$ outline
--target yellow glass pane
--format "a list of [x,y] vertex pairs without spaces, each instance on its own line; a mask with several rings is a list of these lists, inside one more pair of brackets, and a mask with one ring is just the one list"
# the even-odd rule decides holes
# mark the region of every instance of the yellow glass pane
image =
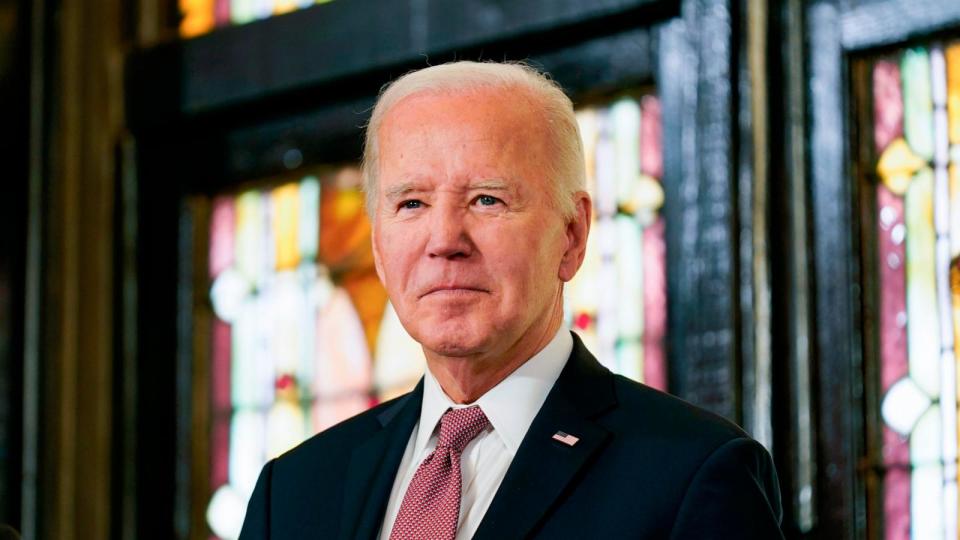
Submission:
[[949,141],[953,144],[960,144],[960,42],[947,48],[945,52],[945,56],[947,71],[947,107],[949,122]]
[[297,0],[275,0],[274,9],[274,14],[281,14],[291,12],[297,10],[299,6]]
[[926,165],[925,160],[914,153],[903,138],[898,138],[889,145],[879,159],[877,170],[885,186],[894,193],[901,196],[906,193],[914,174]]
[[300,225],[299,212],[300,192],[298,184],[290,183],[277,188],[271,193],[273,208],[273,228],[275,248],[275,268],[280,269],[292,268],[299,264],[300,260],[298,233]]
[[303,411],[299,405],[299,397],[294,384],[290,383],[287,387],[277,389],[277,399],[271,407],[266,419],[266,458],[272,459],[289,450],[301,442],[309,435],[307,431],[308,425]]
[[425,359],[422,348],[404,329],[391,304],[387,303],[375,342],[375,349],[373,379],[378,398],[383,401],[397,397],[413,388],[425,371]]
[[[960,359],[960,258],[954,257],[951,262],[949,273],[949,279],[951,295],[951,309],[953,316],[954,352],[956,359]],[[957,386],[960,389],[960,370],[956,370],[955,375]],[[958,414],[958,437],[957,444],[960,449],[960,414]],[[960,411],[960,402],[958,402],[958,411]]]
[[951,261],[960,255],[960,163],[949,165],[948,170],[949,216],[949,233],[950,255]]
[[182,20],[180,24],[180,33],[182,37],[188,38],[204,34],[212,30],[215,24],[214,9],[214,0],[179,0],[179,6],[182,16]]

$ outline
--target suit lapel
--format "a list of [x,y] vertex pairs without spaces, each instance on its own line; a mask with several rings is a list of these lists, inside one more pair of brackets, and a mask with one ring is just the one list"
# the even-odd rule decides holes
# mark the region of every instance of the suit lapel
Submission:
[[422,400],[423,384],[422,378],[416,388],[402,400],[379,415],[378,419],[382,427],[364,443],[356,448],[352,454],[346,475],[343,511],[340,532],[340,539],[374,539],[378,533],[396,474],[410,435],[419,417]]
[[[527,536],[547,513],[569,485],[610,438],[610,433],[592,419],[615,404],[612,375],[595,360],[574,334],[574,349],[568,362],[528,431],[473,539],[519,538]],[[580,438],[571,446],[553,439],[558,430]]]

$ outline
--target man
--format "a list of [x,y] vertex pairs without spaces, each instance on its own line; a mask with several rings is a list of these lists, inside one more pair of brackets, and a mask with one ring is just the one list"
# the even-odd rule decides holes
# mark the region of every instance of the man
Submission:
[[414,391],[325,431],[265,466],[249,505],[241,539],[348,538],[378,539],[554,538],[780,538],[780,503],[776,477],[769,455],[736,426],[684,402],[608,372],[562,324],[562,290],[583,261],[591,214],[590,198],[584,191],[583,155],[572,104],[559,88],[536,71],[522,65],[462,62],[431,67],[402,77],[382,93],[368,126],[364,165],[368,207],[373,221],[373,246],[378,273],[406,330],[423,346],[429,369]]

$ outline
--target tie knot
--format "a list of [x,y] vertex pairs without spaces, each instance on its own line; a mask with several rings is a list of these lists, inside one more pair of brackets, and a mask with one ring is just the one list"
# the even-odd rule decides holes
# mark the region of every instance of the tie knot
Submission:
[[466,446],[489,425],[489,421],[478,405],[465,408],[457,409],[449,409],[441,418],[440,423],[441,425],[437,447],[447,447],[460,454]]

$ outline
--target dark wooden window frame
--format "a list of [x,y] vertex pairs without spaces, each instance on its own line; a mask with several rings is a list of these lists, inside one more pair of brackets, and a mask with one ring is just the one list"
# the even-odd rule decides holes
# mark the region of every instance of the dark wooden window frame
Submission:
[[833,531],[845,538],[880,538],[881,531],[872,497],[868,498],[866,480],[871,463],[867,404],[876,403],[865,377],[868,368],[864,353],[870,350],[864,330],[866,312],[861,265],[859,199],[852,157],[857,156],[853,143],[857,125],[851,101],[851,71],[859,57],[884,48],[930,38],[947,31],[960,29],[960,4],[951,0],[928,0],[921,3],[904,0],[888,0],[852,3],[833,0],[807,1],[805,9],[807,124],[808,131],[807,166],[809,173],[810,214],[813,231],[814,333],[812,351],[816,369],[818,421],[818,529]]

